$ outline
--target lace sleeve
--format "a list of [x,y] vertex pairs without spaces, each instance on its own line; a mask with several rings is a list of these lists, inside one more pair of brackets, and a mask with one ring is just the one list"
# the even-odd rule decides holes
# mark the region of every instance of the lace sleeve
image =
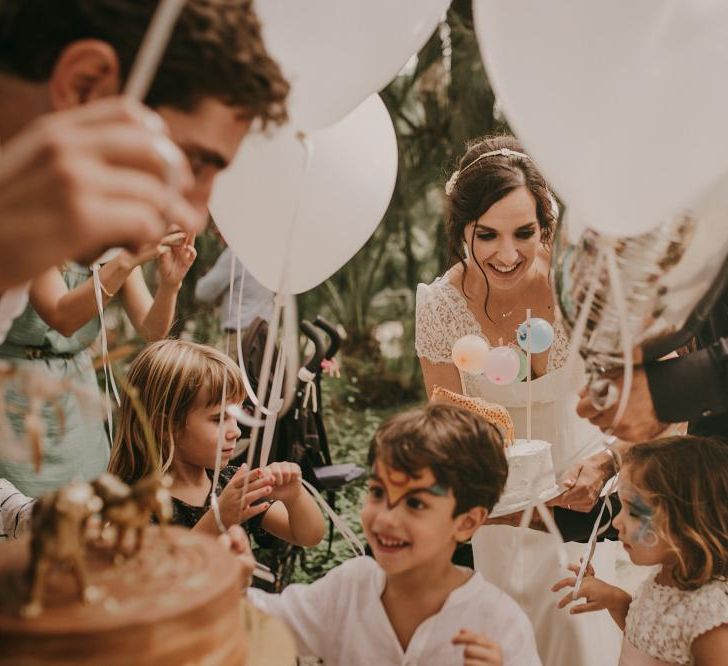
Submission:
[[451,362],[451,352],[452,348],[451,335],[448,330],[447,322],[450,317],[444,316],[442,300],[434,284],[432,285],[419,284],[416,293],[415,338],[415,347],[418,357],[423,358],[435,363]]
[[728,623],[728,581],[713,581],[696,591],[692,599],[690,612],[685,614],[685,619],[690,622],[689,633],[689,644],[703,634],[718,626]]
[[547,367],[547,373],[555,370],[565,365],[568,358],[569,350],[569,337],[561,321],[558,318],[554,323],[554,339],[549,353]]

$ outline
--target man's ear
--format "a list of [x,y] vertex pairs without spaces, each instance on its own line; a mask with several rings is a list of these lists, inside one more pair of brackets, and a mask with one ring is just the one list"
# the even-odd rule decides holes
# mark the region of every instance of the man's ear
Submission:
[[68,109],[97,99],[117,94],[120,90],[120,69],[118,57],[111,45],[99,40],[85,39],[71,43],[62,51],[55,64],[49,83],[49,92],[51,105],[56,110]]
[[488,511],[483,507],[479,506],[472,508],[468,511],[459,515],[455,519],[455,537],[458,542],[462,543],[468,541],[479,527],[483,525],[488,515]]

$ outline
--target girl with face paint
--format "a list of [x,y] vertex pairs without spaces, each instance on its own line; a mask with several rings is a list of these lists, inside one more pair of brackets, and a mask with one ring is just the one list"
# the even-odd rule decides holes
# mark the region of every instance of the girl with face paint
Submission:
[[[659,565],[659,570],[644,582],[634,596],[597,578],[591,566],[577,593],[573,589],[557,604],[561,609],[580,597],[586,601],[570,608],[572,615],[606,609],[625,634],[619,666],[663,666],[681,664],[716,666],[728,663],[728,473],[728,443],[711,439],[685,436],[661,439],[636,445],[626,455],[619,481],[619,498],[623,507],[613,523],[633,563],[646,566]],[[558,581],[552,589],[574,588],[577,579],[573,576]],[[575,575],[580,569],[577,564],[569,567]]]

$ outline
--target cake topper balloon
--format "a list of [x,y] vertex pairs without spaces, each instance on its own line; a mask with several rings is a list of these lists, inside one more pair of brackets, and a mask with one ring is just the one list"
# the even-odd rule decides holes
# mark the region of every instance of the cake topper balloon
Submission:
[[[552,325],[544,319],[540,318],[530,318],[530,331],[531,338],[530,343],[531,353],[542,353],[551,347],[554,339],[554,331]],[[519,345],[523,350],[527,351],[528,343],[529,320],[527,319],[517,328],[517,341]]]
[[540,353],[545,351],[552,345],[554,338],[554,331],[552,325],[547,321],[541,318],[532,318],[530,307],[526,312],[526,321],[519,325],[516,336],[519,346],[526,351],[527,409],[527,441],[531,441],[532,409],[532,353]]
[[499,346],[490,350],[485,362],[485,373],[488,380],[497,385],[507,385],[513,383],[519,374],[521,363],[517,352],[509,346]]
[[453,362],[460,371],[470,374],[481,374],[485,372],[487,360],[489,356],[489,345],[481,336],[470,334],[464,336],[457,340],[453,346],[451,354]]

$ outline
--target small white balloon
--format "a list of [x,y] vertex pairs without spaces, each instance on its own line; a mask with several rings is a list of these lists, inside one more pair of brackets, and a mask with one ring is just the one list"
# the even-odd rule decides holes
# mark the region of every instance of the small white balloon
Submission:
[[486,341],[480,336],[470,334],[462,337],[453,345],[452,352],[452,358],[453,362],[459,370],[471,374],[482,374],[485,370],[489,347]]

